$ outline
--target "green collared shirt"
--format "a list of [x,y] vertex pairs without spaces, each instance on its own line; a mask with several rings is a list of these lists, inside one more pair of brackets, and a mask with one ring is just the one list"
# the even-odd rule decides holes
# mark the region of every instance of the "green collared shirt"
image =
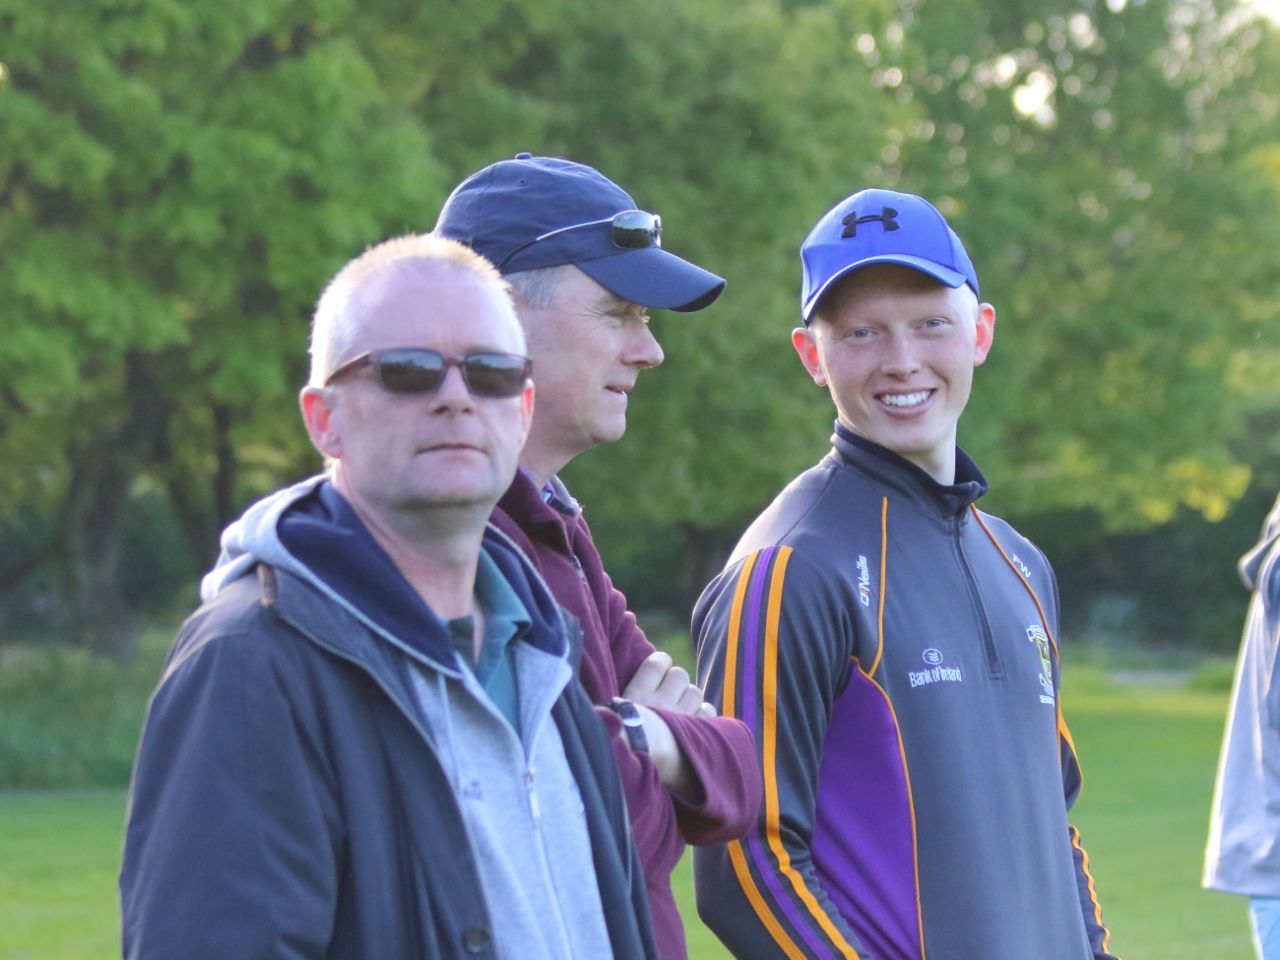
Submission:
[[512,643],[525,635],[531,626],[531,618],[518,596],[503,576],[493,560],[481,551],[477,566],[475,588],[476,607],[484,612],[484,630],[478,662],[474,658],[474,619],[470,615],[445,621],[455,648],[461,660],[472,669],[481,686],[516,732],[520,733],[518,692],[514,669]]

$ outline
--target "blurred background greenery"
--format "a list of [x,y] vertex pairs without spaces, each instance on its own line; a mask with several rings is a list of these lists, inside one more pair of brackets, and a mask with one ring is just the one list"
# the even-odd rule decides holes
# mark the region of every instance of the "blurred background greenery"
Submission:
[[1280,66],[1277,23],[1232,0],[904,0],[467,1],[229,0],[214,4],[156,0],[0,0],[0,295],[5,317],[0,380],[0,641],[62,641],[126,663],[146,622],[189,604],[223,525],[258,494],[319,467],[300,427],[293,398],[304,377],[308,311],[328,276],[365,245],[400,232],[429,229],[450,187],[473,169],[524,149],[596,164],[666,219],[668,246],[728,277],[727,293],[707,315],[657,317],[668,361],[641,381],[626,442],[584,457],[569,470],[616,578],[638,606],[679,623],[747,520],[795,473],[822,455],[833,413],[786,346],[797,315],[797,246],[831,202],[872,183],[933,197],[967,241],[998,319],[996,353],[982,370],[960,438],[993,482],[987,505],[1027,529],[1055,561],[1064,593],[1065,634],[1126,643],[1229,650],[1244,606],[1232,569],[1280,483]]
[[641,379],[626,440],[574,462],[566,479],[584,502],[611,572],[655,635],[684,656],[690,605],[746,523],[788,479],[824,454],[833,411],[795,361],[786,336],[798,320],[799,245],[809,227],[837,199],[870,184],[923,193],[942,207],[966,241],[999,319],[995,352],[979,374],[960,438],[993,484],[984,506],[1009,518],[1047,550],[1062,581],[1064,647],[1088,646],[1107,667],[1182,668],[1234,651],[1246,599],[1233,570],[1280,486],[1280,26],[1258,3],[1228,0],[258,0],[0,0],[0,643],[0,787],[123,786],[159,658],[216,553],[219,530],[256,496],[320,467],[299,423],[294,397],[305,376],[308,313],[328,276],[365,246],[400,232],[430,229],[449,189],[471,170],[526,149],[596,164],[664,218],[666,246],[728,277],[726,295],[706,314],[655,316],[668,361]]
[[310,308],[328,276],[362,247],[399,232],[430,229],[449,188],[474,168],[525,149],[596,164],[665,218],[667,246],[727,276],[728,292],[707,314],[656,318],[669,360],[641,380],[626,441],[575,462],[567,477],[586,505],[614,577],[655,624],[676,628],[746,522],[794,474],[823,454],[833,412],[794,360],[786,335],[797,319],[798,246],[809,226],[838,198],[872,183],[929,195],[965,237],[999,317],[996,351],[981,372],[961,439],[993,483],[987,505],[1027,530],[1055,561],[1064,589],[1064,635],[1118,645],[1224,651],[1234,647],[1244,601],[1232,570],[1280,483],[1280,38],[1274,21],[1236,0],[532,0],[219,0],[0,0],[0,525],[0,660],[17,645],[61,643],[128,664],[142,629],[189,606],[223,525],[261,492],[319,468],[296,416]]

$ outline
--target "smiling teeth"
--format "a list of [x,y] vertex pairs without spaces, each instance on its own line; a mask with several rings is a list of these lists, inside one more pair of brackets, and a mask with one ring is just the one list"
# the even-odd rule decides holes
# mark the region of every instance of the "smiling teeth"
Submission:
[[883,400],[886,404],[897,407],[908,407],[917,405],[924,402],[929,395],[927,391],[923,391],[915,393],[900,395],[887,394],[883,396]]

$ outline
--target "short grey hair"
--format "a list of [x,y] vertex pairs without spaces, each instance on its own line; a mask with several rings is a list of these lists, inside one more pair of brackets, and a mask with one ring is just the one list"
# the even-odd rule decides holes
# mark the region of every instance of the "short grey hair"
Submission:
[[557,265],[514,272],[503,275],[514,291],[520,302],[533,309],[547,309],[553,304],[561,282],[569,270],[574,268],[570,265]]
[[[498,298],[511,304],[512,288],[488,260],[462,243],[433,234],[412,234],[387,240],[371,247],[349,262],[331,279],[319,299],[313,315],[310,342],[311,362],[309,384],[320,388],[340,364],[350,359],[347,355],[356,339],[362,317],[352,309],[353,296],[371,278],[385,276],[401,268],[433,264],[449,266],[478,279]],[[517,322],[516,326],[522,337],[524,333]]]

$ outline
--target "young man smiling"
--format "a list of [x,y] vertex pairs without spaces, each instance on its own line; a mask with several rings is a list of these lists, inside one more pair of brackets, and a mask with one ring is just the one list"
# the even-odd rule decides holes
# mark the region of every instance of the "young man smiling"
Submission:
[[703,687],[726,715],[742,718],[754,732],[765,777],[765,803],[754,832],[742,841],[694,853],[700,915],[739,958],[835,957],[883,960],[1083,960],[1112,957],[1079,837],[1066,818],[1082,781],[1058,699],[1057,594],[1052,570],[1040,551],[1004,522],[975,508],[987,482],[955,442],[974,376],[994,343],[995,311],[980,299],[976,272],[960,240],[933,206],[916,196],[871,188],[843,200],[820,220],[803,245],[803,325],[791,340],[810,378],[830,392],[838,413],[832,452],[789,485],[743,535],[724,572],[706,589],[693,615]]

